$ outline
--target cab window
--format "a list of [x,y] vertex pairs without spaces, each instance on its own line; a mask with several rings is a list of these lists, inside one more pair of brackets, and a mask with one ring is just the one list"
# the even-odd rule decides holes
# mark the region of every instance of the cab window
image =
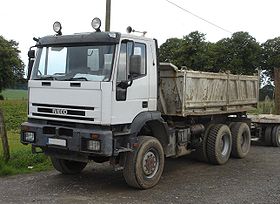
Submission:
[[[121,44],[120,51],[118,67],[117,76],[117,82],[125,81],[131,79],[131,78],[136,79],[138,78],[146,75],[146,45],[142,43],[135,43],[131,41],[123,41]],[[141,64],[140,68],[140,72],[135,75],[129,67],[130,61],[131,56],[135,56],[140,58],[140,64]]]

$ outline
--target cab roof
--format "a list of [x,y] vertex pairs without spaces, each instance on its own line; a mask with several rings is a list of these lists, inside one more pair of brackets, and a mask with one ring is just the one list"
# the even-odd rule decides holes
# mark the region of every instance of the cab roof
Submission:
[[79,33],[71,35],[61,35],[47,36],[40,38],[36,45],[37,47],[46,46],[64,45],[69,44],[81,44],[98,43],[102,43],[115,44],[119,42],[121,34],[117,32],[93,32],[89,33]]
[[36,45],[37,47],[50,46],[57,46],[70,44],[85,45],[83,44],[98,43],[115,44],[119,43],[120,39],[133,39],[149,41],[153,41],[153,39],[147,38],[143,36],[139,36],[128,34],[122,34],[118,32],[90,32],[88,33],[80,33],[69,35],[59,35],[47,36],[40,38]]

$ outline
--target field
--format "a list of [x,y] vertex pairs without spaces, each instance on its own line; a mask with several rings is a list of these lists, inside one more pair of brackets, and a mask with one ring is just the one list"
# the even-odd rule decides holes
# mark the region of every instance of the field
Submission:
[[51,169],[51,165],[49,159],[45,156],[41,154],[32,154],[30,145],[26,146],[20,143],[19,138],[20,124],[27,120],[27,101],[26,99],[27,95],[27,91],[15,90],[9,90],[4,92],[4,98],[12,99],[14,100],[8,100],[0,101],[0,108],[4,112],[4,116],[8,138],[11,156],[10,160],[6,165],[3,160],[2,145],[0,143],[0,176],[17,174],[20,173],[25,173],[44,170]]
[[11,89],[7,89],[5,90],[0,94],[3,95],[4,99],[7,100],[23,100],[27,99],[28,96],[27,91],[28,90],[17,90]]
[[257,109],[250,111],[250,114],[275,114],[275,105],[273,100],[265,100],[267,101],[262,101],[258,103],[258,105]]

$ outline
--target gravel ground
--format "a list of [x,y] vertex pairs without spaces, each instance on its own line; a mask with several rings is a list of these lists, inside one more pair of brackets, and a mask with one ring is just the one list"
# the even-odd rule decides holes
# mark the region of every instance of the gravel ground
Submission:
[[128,187],[125,182],[122,176],[122,172],[115,172],[106,164],[90,164],[82,174],[75,176],[70,176],[62,175],[55,171],[51,171],[25,175],[20,175],[3,178],[0,178],[0,203],[86,203],[280,203],[280,148],[257,146],[253,146],[248,156],[244,159],[230,159],[226,165],[220,166],[216,166],[198,162],[192,160],[187,157],[183,157],[175,159],[167,159],[163,175],[159,184],[152,189],[146,190],[136,190]]

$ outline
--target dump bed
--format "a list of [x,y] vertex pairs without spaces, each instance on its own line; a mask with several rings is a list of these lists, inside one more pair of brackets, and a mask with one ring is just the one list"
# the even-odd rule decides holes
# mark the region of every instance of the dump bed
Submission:
[[162,114],[169,115],[185,116],[192,115],[204,115],[221,114],[245,112],[257,106],[259,91],[259,76],[235,75],[228,73],[216,73],[187,70],[179,70],[175,65],[168,63],[160,63],[160,83],[158,107]]

